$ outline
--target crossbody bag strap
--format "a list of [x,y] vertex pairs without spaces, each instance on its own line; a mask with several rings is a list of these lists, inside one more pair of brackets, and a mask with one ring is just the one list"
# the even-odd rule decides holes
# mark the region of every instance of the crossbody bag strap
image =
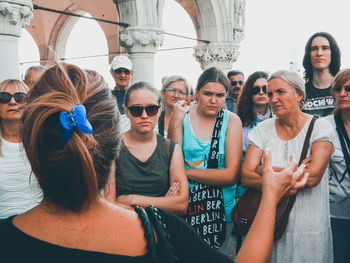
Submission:
[[144,235],[147,242],[147,250],[151,258],[153,263],[159,263],[157,253],[156,243],[155,239],[152,225],[147,213],[146,212],[143,207],[136,206],[135,209],[141,221],[143,229],[144,229]]
[[335,122],[336,124],[336,129],[338,133],[339,139],[342,149],[348,173],[350,176],[350,170],[349,172],[350,166],[350,158],[348,149],[350,149],[350,141],[346,130],[342,119],[340,114],[336,114],[338,115],[334,115]]
[[164,123],[165,113],[165,109],[163,110],[162,111],[158,120],[158,133],[162,136],[164,137]]
[[312,119],[308,128],[308,129],[304,142],[301,155],[300,158],[299,163],[298,165],[300,166],[302,162],[306,157],[310,142],[310,138],[313,130],[316,119],[320,118],[319,117],[319,116],[314,115]]
[[218,113],[217,113],[215,122],[212,135],[211,144],[210,150],[208,158],[208,163],[207,168],[218,168],[219,145],[219,143],[220,132],[223,122],[224,112],[222,108]]

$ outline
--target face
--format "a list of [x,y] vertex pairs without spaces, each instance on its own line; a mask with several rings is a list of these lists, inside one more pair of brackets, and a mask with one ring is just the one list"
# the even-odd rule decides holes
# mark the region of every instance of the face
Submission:
[[111,69],[110,71],[115,81],[117,89],[125,90],[129,88],[131,76],[132,76],[134,72],[131,70],[130,70],[123,68],[119,68],[114,70]]
[[323,70],[328,68],[330,64],[331,60],[331,51],[329,42],[326,38],[322,37],[317,37],[312,40],[311,45],[311,50],[310,54],[312,67],[315,69]]
[[224,85],[218,82],[207,82],[199,91],[198,90],[196,94],[198,105],[198,110],[201,110],[205,115],[212,116],[216,116],[216,115],[222,107],[225,101],[226,93],[226,91]]
[[[0,119],[3,120],[20,120],[22,116],[22,110],[18,109],[24,104],[16,102],[15,98],[11,97],[10,101],[8,103],[2,104],[0,102]],[[5,88],[3,92],[7,92],[11,94],[12,95],[19,92],[24,93],[22,90],[18,90],[15,86],[9,86]]]
[[177,81],[173,82],[167,87],[165,91],[161,92],[163,96],[167,107],[173,107],[177,101],[178,102],[180,100],[185,100],[187,97],[187,91],[186,86],[184,81]]
[[349,110],[350,108],[350,79],[342,86],[335,86],[333,89],[333,95],[336,101],[337,107],[340,109],[345,110]]
[[[252,89],[260,92],[252,96],[252,100],[253,104],[258,106],[260,105],[264,105],[268,104],[267,87],[267,80],[264,78],[258,78],[254,83]],[[263,91],[265,90],[266,92]]]
[[[243,77],[240,73],[239,75],[230,76],[229,78],[231,85],[229,89],[230,96],[236,99],[237,99],[241,91],[243,83]],[[235,85],[232,85],[233,84]]]
[[[128,106],[124,108],[126,115],[130,120],[131,128],[140,133],[145,134],[152,132],[158,120],[160,112],[159,106],[158,99],[157,95],[152,91],[147,89],[140,89],[133,91],[130,95],[129,99]],[[139,110],[140,110],[140,106],[147,109],[143,109],[141,115],[138,117],[133,116],[132,111],[133,113],[133,108]],[[156,112],[154,116],[149,115]],[[150,111],[148,116],[147,111]]]
[[273,111],[278,117],[284,116],[296,111],[300,110],[299,105],[301,100],[303,96],[297,93],[293,87],[289,83],[284,80],[280,78],[274,78],[268,82],[268,95],[270,104]]

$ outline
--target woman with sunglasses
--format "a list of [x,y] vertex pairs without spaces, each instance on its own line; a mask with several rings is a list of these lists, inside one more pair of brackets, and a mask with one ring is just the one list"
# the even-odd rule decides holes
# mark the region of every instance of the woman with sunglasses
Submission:
[[216,67],[212,67],[204,71],[200,76],[197,83],[196,92],[196,96],[197,104],[188,106],[185,101],[180,101],[175,105],[172,118],[169,125],[169,129],[168,138],[175,140],[182,146],[184,157],[187,178],[189,179],[189,189],[195,188],[200,183],[210,185],[222,186],[223,197],[226,219],[226,235],[225,242],[220,246],[219,250],[228,255],[234,254],[234,248],[228,245],[233,226],[231,215],[231,211],[235,203],[234,196],[234,186],[240,168],[242,147],[242,139],[241,122],[237,115],[226,110],[223,110],[223,116],[221,128],[217,135],[219,136],[218,155],[218,163],[217,168],[207,169],[209,155],[214,128],[214,124],[225,103],[225,99],[229,86],[229,82],[223,71]]
[[334,262],[350,262],[350,238],[350,176],[350,121],[350,69],[344,69],[337,74],[332,85],[332,92],[335,99],[336,108],[333,114],[324,118],[330,121],[332,125],[336,130],[336,139],[334,147],[335,149],[331,157],[329,164],[329,181],[330,203],[330,208],[331,224],[333,243]]
[[22,107],[25,102],[26,94],[29,89],[22,81],[14,79],[7,79],[0,83],[0,170],[0,219],[24,212],[30,209],[39,203],[42,197],[40,189],[34,177],[31,177],[31,168],[23,149],[20,133],[20,125],[22,114]]
[[[289,220],[282,237],[274,242],[271,262],[332,262],[332,255],[329,211],[327,165],[333,151],[334,131],[329,122],[323,119],[317,119],[314,124],[307,150],[307,157],[303,163],[307,165],[304,171],[309,173],[305,188],[297,190],[291,189],[288,195],[297,195],[289,215]],[[305,93],[304,82],[296,72],[282,70],[272,74],[268,81],[268,95],[270,104],[276,118],[268,119],[258,124],[248,135],[248,146],[242,170],[242,186],[260,190],[262,189],[261,165],[264,148],[270,148],[272,155],[272,161],[275,171],[279,171],[287,166],[292,154],[299,161],[309,126],[313,117],[300,111],[303,105],[302,101]]]
[[[111,180],[114,176],[115,160],[118,154],[120,141],[119,126],[119,113],[116,101],[112,96],[110,89],[100,75],[94,71],[85,71],[73,65],[61,64],[49,68],[28,95],[28,102],[24,110],[22,124],[23,145],[35,175],[43,191],[44,199],[38,206],[23,214],[0,221],[1,262],[53,262],[118,262],[122,263],[159,262],[176,262],[206,263],[213,262],[231,262],[228,258],[211,249],[181,219],[169,212],[152,208],[147,213],[139,207],[133,211],[107,201],[106,193],[114,191]],[[170,261],[169,250],[173,256]],[[151,103],[156,105],[157,100]],[[156,229],[151,226],[161,227]]]
[[[174,76],[165,77],[162,82],[162,88],[161,93],[164,100],[165,106],[161,113],[158,121],[158,125],[156,128],[156,132],[165,137],[167,137],[168,128],[171,114],[174,106],[178,101],[187,99],[190,93],[191,89],[190,85],[184,77],[178,76],[174,75]],[[190,100],[193,97],[191,96]]]
[[152,204],[156,207],[164,209],[181,215],[185,214],[187,210],[188,192],[186,178],[181,149],[175,142],[167,140],[153,131],[158,119],[160,112],[161,98],[159,92],[148,83],[144,82],[139,82],[132,85],[127,91],[125,98],[125,105],[124,109],[126,116],[130,119],[131,129],[122,135],[122,146],[116,174],[117,188],[117,201],[128,205],[145,207]]

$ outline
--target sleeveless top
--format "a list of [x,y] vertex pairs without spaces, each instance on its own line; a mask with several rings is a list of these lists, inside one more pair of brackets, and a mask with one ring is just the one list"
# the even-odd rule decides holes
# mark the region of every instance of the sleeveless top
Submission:
[[[211,143],[211,138],[205,141],[202,141],[198,138],[196,136],[190,124],[189,114],[186,114],[183,123],[183,150],[185,165],[185,169],[206,169]],[[220,131],[219,140],[219,150],[218,169],[222,169],[225,168],[225,147],[226,135],[228,120],[230,112],[228,110],[224,110],[224,114],[223,123]],[[231,211],[235,204],[234,195],[234,185],[222,186],[223,193],[225,209],[226,219],[227,224],[232,223]],[[193,187],[197,184],[191,184],[189,181],[189,188]]]
[[[170,187],[169,170],[170,163],[169,163],[165,148],[165,138],[157,134],[157,145],[154,151],[146,162],[142,162],[133,155],[127,148],[123,141],[121,148],[119,160],[117,163],[116,175],[117,189],[117,195],[130,194],[135,194],[156,197],[160,197],[165,195]],[[172,156],[176,142],[171,141],[170,146],[170,161]]]

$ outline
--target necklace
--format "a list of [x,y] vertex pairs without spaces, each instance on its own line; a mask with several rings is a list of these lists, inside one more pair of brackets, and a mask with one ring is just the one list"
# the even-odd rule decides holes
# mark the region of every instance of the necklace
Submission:
[[285,141],[284,146],[284,159],[287,160],[288,154],[288,141]]

